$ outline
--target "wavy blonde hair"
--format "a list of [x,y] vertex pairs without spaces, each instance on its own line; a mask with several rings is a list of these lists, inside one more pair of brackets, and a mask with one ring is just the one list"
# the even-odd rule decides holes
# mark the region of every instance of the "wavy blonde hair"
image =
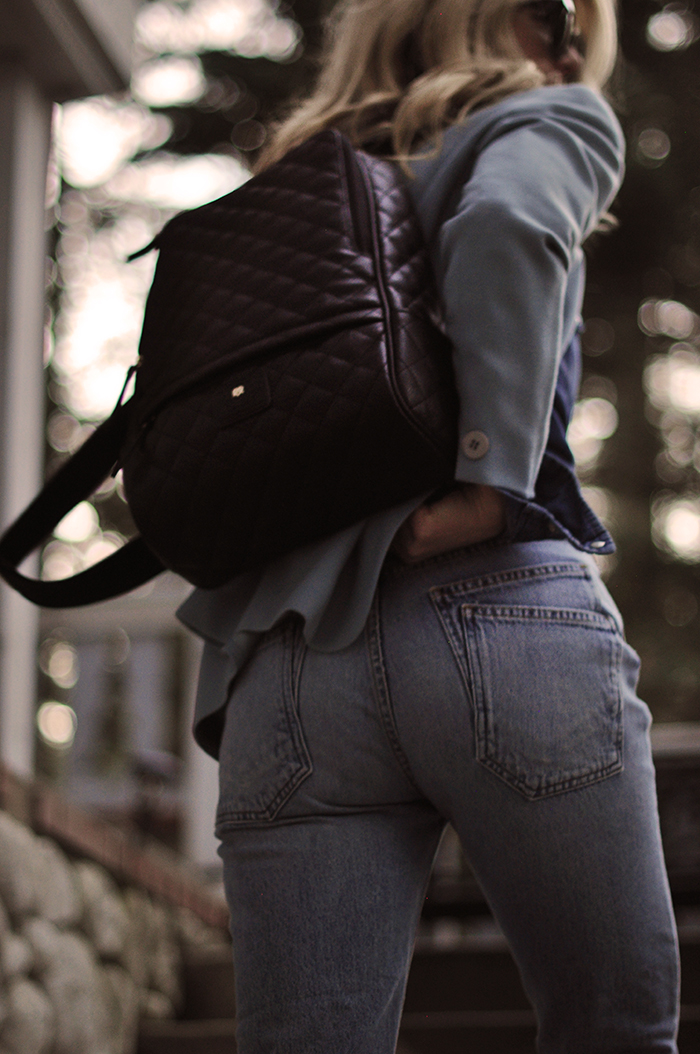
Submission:
[[[524,58],[513,33],[511,13],[523,0],[340,0],[328,21],[325,52],[315,90],[275,129],[256,167],[262,169],[323,128],[334,126],[346,134],[356,147],[363,146],[407,164],[420,144],[437,140],[446,126],[463,121],[472,110],[496,102],[513,93],[544,85],[546,79],[535,63]],[[600,91],[612,72],[617,52],[615,0],[576,0],[579,21],[586,41],[586,55],[579,80]]]

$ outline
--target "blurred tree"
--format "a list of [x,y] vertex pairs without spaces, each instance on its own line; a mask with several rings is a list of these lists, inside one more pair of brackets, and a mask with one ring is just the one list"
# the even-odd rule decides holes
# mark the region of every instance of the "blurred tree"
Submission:
[[[597,239],[590,252],[588,289],[583,313],[588,325],[584,334],[585,365],[582,396],[613,401],[620,423],[590,467],[581,466],[581,476],[592,486],[615,537],[619,549],[609,568],[608,584],[625,617],[628,638],[642,657],[641,693],[659,720],[700,720],[700,622],[697,597],[700,592],[700,447],[696,436],[700,413],[700,322],[700,180],[700,79],[698,67],[698,23],[690,4],[624,0],[621,6],[622,56],[612,95],[628,139],[628,172],[614,210],[620,225],[611,235]],[[656,358],[662,369],[648,368]]]
[[273,4],[277,16],[293,20],[298,30],[298,43],[290,54],[278,59],[263,55],[250,57],[232,50],[209,50],[199,53],[207,86],[205,91],[194,103],[162,108],[162,112],[173,121],[173,131],[166,148],[185,155],[202,153],[217,149],[232,149],[252,161],[264,140],[265,128],[309,89],[315,75],[322,36],[323,19],[335,0],[287,0],[282,4]]

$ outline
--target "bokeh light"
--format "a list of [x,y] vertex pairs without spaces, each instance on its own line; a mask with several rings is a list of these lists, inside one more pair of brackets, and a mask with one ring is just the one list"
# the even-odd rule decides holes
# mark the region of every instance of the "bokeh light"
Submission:
[[54,701],[46,701],[39,707],[36,720],[39,733],[44,742],[51,747],[67,749],[72,745],[77,727],[77,718],[73,709],[68,705]]
[[235,158],[219,154],[208,154],[185,157],[163,154],[145,161],[132,163],[125,166],[106,183],[105,190],[110,198],[118,201],[143,202],[165,209],[178,210],[195,207],[235,190],[249,178],[250,172]]
[[688,47],[695,40],[697,33],[696,20],[686,6],[673,2],[649,19],[646,32],[647,40],[652,47],[660,51],[668,52]]
[[101,531],[98,527],[91,536],[84,541],[71,543],[55,539],[45,546],[42,555],[42,579],[49,581],[64,579],[89,567],[110,555],[125,544],[126,539],[118,531]]
[[263,124],[259,121],[252,119],[246,119],[236,123],[233,128],[231,134],[231,140],[234,146],[243,151],[251,151],[258,150],[262,145],[267,137],[267,133]]
[[643,332],[651,336],[667,336],[675,340],[684,340],[700,332],[700,320],[696,314],[684,304],[674,300],[660,300],[653,297],[642,302],[638,312],[638,323]]
[[[67,415],[52,419],[48,441],[58,449],[74,450],[83,438],[76,430],[86,421],[99,421],[109,414],[120,392],[128,369],[137,359],[144,304],[155,266],[155,252],[128,264],[126,256],[148,244],[166,220],[181,208],[197,206],[237,188],[250,174],[235,158],[219,155],[184,157],[162,154],[141,162],[129,164],[98,190],[68,192],[61,204],[60,218],[63,230],[57,255],[63,289],[60,314],[56,323],[52,365],[60,391],[56,394]],[[71,427],[71,416],[78,424]]]
[[94,426],[82,424],[72,415],[59,410],[50,415],[47,425],[47,436],[50,446],[56,451],[62,453],[73,453],[89,436],[94,430]]
[[693,495],[684,496],[662,495],[656,499],[652,506],[652,537],[658,548],[671,554],[677,559],[690,563],[700,562],[700,499]]
[[661,129],[654,127],[647,127],[636,136],[635,149],[637,160],[649,167],[657,167],[665,161],[671,151],[671,142],[669,136]]
[[62,640],[57,641],[51,638],[43,644],[39,654],[39,664],[42,671],[60,687],[66,689],[74,687],[77,682],[79,674],[78,655],[76,649],[70,644]]
[[57,322],[53,369],[58,387],[55,397],[63,406],[68,417],[52,419],[48,438],[51,443],[79,445],[80,437],[75,426],[71,435],[70,416],[78,423],[101,420],[111,411],[121,390],[128,367],[136,360],[145,299],[152,276],[155,260],[151,254],[128,265],[125,260],[126,256],[149,242],[160,225],[160,213],[150,208],[125,208],[123,215],[114,215],[105,223],[103,210],[93,205],[84,194],[74,191],[60,211],[64,232],[58,247],[59,270],[64,288]]
[[265,56],[277,59],[289,58],[298,46],[298,32],[294,21],[279,17],[273,4],[263,0],[195,0],[185,5],[167,0],[156,0],[141,7],[136,22],[136,40],[139,46],[153,53],[176,53],[202,51],[232,51],[247,57]]
[[99,536],[91,540],[85,548],[82,563],[84,568],[91,566],[106,558],[119,549],[124,544],[125,540],[118,532],[111,531],[101,532]]
[[680,342],[673,345],[668,354],[655,356],[648,362],[644,372],[644,386],[648,397],[653,406],[663,410],[671,409],[692,417],[700,416],[700,355],[691,344]]
[[139,150],[154,149],[167,140],[171,133],[172,125],[167,117],[150,113],[147,108],[132,102],[123,102],[104,96],[100,96],[64,104],[56,129],[57,154],[64,179],[74,187],[93,187],[102,183],[112,175],[132,156]]
[[578,468],[582,470],[591,470],[595,465],[601,453],[604,441],[616,432],[618,421],[618,414],[613,404],[607,399],[599,397],[581,399],[575,406],[567,436],[571,448]]
[[195,101],[205,93],[207,86],[200,60],[195,56],[168,56],[144,63],[134,73],[131,84],[132,92],[137,100],[150,106],[159,107],[171,106]]
[[60,580],[68,577],[80,570],[80,554],[73,546],[57,541],[51,541],[44,548],[42,554],[42,567],[41,576],[44,581]]
[[687,342],[675,342],[667,353],[652,356],[647,363],[642,377],[647,398],[646,414],[649,420],[660,431],[663,448],[654,461],[656,474],[664,484],[695,490],[700,466],[700,354],[694,345]]
[[93,505],[86,501],[82,501],[62,519],[56,527],[54,533],[57,538],[66,542],[82,542],[95,534],[98,529],[99,518]]

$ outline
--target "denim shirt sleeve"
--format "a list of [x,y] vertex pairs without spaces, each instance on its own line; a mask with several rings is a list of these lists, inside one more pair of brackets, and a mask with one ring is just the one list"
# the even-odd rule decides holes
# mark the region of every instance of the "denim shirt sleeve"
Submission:
[[[561,354],[573,336],[583,292],[584,266],[581,246],[617,192],[622,173],[624,145],[618,123],[604,100],[589,88],[576,85],[542,88],[516,96],[481,113],[446,134],[438,172],[419,162],[415,193],[418,203],[426,194],[441,201],[442,217],[434,211],[434,231],[426,230],[432,246],[436,275],[443,298],[445,327],[454,347],[455,374],[460,396],[460,447],[456,468],[457,480],[494,485],[526,500],[533,498],[547,439]],[[468,451],[468,436],[481,440],[476,450]]]

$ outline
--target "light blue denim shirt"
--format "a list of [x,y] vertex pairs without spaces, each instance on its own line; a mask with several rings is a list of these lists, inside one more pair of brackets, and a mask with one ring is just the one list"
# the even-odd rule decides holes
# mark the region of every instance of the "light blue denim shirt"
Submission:
[[[445,133],[439,150],[414,162],[411,188],[420,222],[424,228],[443,301],[445,325],[454,347],[455,374],[460,398],[460,442],[455,471],[456,480],[492,485],[524,502],[531,501],[546,444],[561,359],[579,324],[585,273],[582,245],[617,192],[623,169],[624,143],[619,124],[604,99],[586,86],[544,87],[515,95],[478,112]],[[353,642],[364,626],[384,559],[397,528],[426,495],[244,574],[217,590],[196,590],[177,612],[180,620],[205,640],[194,732],[203,748],[216,755],[220,710],[226,701],[229,683],[259,636],[289,611],[304,617],[306,643],[319,650],[336,651]]]

